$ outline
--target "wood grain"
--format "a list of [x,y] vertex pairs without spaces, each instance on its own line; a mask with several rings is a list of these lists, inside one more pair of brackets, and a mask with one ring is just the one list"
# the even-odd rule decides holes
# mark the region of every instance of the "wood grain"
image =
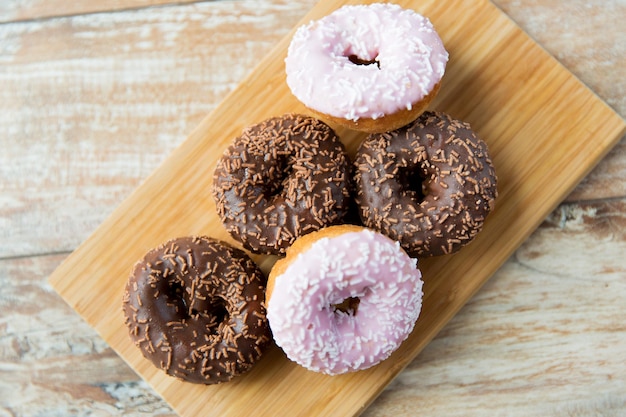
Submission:
[[64,259],[66,255],[0,260],[0,310],[12,313],[0,316],[0,415],[48,415],[78,415],[80,409],[89,409],[96,415],[113,415],[117,413],[119,403],[123,403],[126,415],[143,412],[160,416],[173,415],[171,409],[160,400],[144,381],[138,381],[136,376],[86,322],[61,300],[46,282],[46,278]]
[[598,416],[621,417],[626,406],[624,371],[626,351],[614,348],[623,344],[626,336],[623,307],[626,291],[626,263],[623,256],[626,250],[626,217],[624,200],[581,204],[564,204],[552,213],[514,255],[462,309],[362,416],[409,415],[419,409],[419,416],[440,416],[442,408],[447,416],[479,417],[491,412],[512,416],[546,415],[563,417]]
[[[495,3],[550,53],[562,63],[584,83],[600,96],[624,118],[626,114],[626,84],[618,81],[615,76],[623,78],[626,74],[626,33],[620,29],[606,31],[610,28],[619,28],[622,16],[626,15],[626,2],[539,0],[524,1],[522,7],[519,1],[507,0],[500,0]],[[593,200],[626,196],[626,136],[610,151],[608,156],[578,185],[566,199],[568,201]],[[555,36],[555,16],[568,16],[567,36]],[[603,32],[607,35],[601,36],[591,36]]]
[[[122,361],[90,327],[52,291],[46,280],[51,271],[155,168],[228,93],[243,77],[315,2],[243,1],[172,3],[162,12],[134,7],[106,10],[113,2],[90,1],[82,4],[103,6],[98,14],[78,15],[65,11],[81,2],[55,2],[55,18],[27,17],[20,22],[0,24],[0,213],[0,302],[0,412],[1,416],[175,415],[168,405]],[[623,234],[609,231],[623,226],[626,171],[626,141],[622,140],[567,198],[572,203],[560,206],[363,414],[367,416],[514,415],[533,415],[576,416],[623,416],[626,412],[623,348],[626,336],[622,328],[626,269]],[[493,1],[571,71],[622,115],[626,117],[626,87],[623,60],[626,43],[621,19],[626,10],[622,1],[544,0],[497,0]],[[206,60],[223,29],[220,13],[242,13],[248,34],[241,33],[231,45],[243,52]],[[166,26],[194,19],[198,13],[212,23],[207,27],[193,24],[186,33],[199,40],[191,51],[184,37],[171,38],[168,30],[155,30],[155,15]],[[71,381],[74,368],[80,369],[80,384],[59,390],[55,381]],[[36,0],[11,3],[27,12]],[[36,41],[54,48],[27,47]],[[517,383],[532,374],[532,384]],[[140,42],[130,29],[143,33]],[[528,321],[538,316],[545,325]],[[162,72],[172,72],[169,82]],[[97,55],[88,52],[97,44]],[[87,354],[93,345],[98,354]]]
[[[626,340],[622,308],[626,293],[626,264],[621,255],[626,251],[626,204],[622,201],[560,205],[512,257],[385,390],[364,413],[363,417],[402,416],[440,416],[443,409],[450,416],[484,416],[486,410],[520,416],[529,416],[528,398],[532,396],[532,415],[573,416],[620,416],[626,408],[626,395],[623,389],[624,361],[622,347]],[[70,409],[78,415],[100,412],[107,415],[175,415],[159,396],[130,369],[96,333],[57,296],[46,282],[48,275],[62,262],[66,255],[0,260],[0,309],[11,315],[0,315],[0,415],[28,416],[37,415],[67,415]],[[572,264],[570,253],[575,253],[579,263]]]
[[74,1],[52,0],[6,0],[0,3],[0,22],[5,22],[28,21],[97,13],[109,13],[113,11],[123,11],[139,9],[151,6],[164,6],[198,2],[198,0],[176,0],[175,2],[171,0],[78,0]]
[[[250,403],[257,414],[270,415],[284,409],[290,415],[329,414],[355,415],[360,413],[482,285],[557,204],[624,133],[624,122],[487,1],[472,9],[471,17],[477,28],[470,33],[462,30],[470,11],[463,9],[464,2],[419,4],[419,10],[430,16],[453,56],[440,96],[434,106],[470,122],[489,144],[500,179],[501,193],[497,208],[474,243],[455,256],[421,262],[427,282],[423,313],[410,339],[387,361],[368,371],[332,378],[307,372],[286,360],[280,351],[275,349],[249,374],[232,383],[209,387],[191,386],[164,376],[144,360],[125,334],[117,300],[129,267],[149,248],[175,235],[206,233],[228,240],[214,215],[211,198],[200,191],[210,186],[210,179],[202,174],[202,167],[210,166],[228,143],[245,126],[275,114],[302,109],[288,93],[281,69],[288,38],[284,39],[260,66],[178,147],[160,169],[153,173],[49,279],[57,291],[101,334],[104,339],[182,415],[196,415],[209,404],[213,415],[251,413]],[[323,16],[339,4],[320,2],[305,19]],[[338,130],[350,150],[354,150],[361,137],[355,133]],[[580,138],[580,133],[590,131],[592,122],[599,139],[591,146]],[[521,151],[534,157],[530,162],[517,157]],[[267,271],[272,261],[258,258]],[[280,397],[268,397],[266,392],[282,393]]]
[[314,2],[263,1],[229,2],[196,4],[173,9],[157,8],[131,12],[56,19],[36,22],[0,25],[2,38],[0,64],[5,70],[0,72],[0,136],[7,139],[0,157],[0,205],[3,209],[0,219],[0,256],[5,257],[73,250],[127,197],[237,84],[290,29]]

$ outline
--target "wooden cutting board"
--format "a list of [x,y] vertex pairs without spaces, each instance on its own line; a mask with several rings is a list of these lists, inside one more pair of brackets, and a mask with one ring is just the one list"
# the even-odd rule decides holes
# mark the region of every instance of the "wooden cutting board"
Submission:
[[[425,280],[425,299],[422,313],[410,338],[386,361],[370,370],[334,377],[312,373],[288,361],[280,349],[273,347],[252,372],[220,386],[201,386],[180,382],[155,369],[131,342],[124,327],[121,306],[123,288],[133,264],[149,249],[173,237],[202,234],[230,241],[216,215],[210,191],[211,179],[215,163],[225,147],[248,125],[286,112],[307,112],[286,87],[283,62],[291,35],[287,36],[161,166],[50,276],[51,285],[181,416],[324,416],[357,416],[422,349],[619,139],[626,129],[624,121],[488,1],[437,0],[427,1],[396,1],[430,17],[452,56],[438,97],[431,107],[469,122],[489,146],[499,178],[500,197],[479,238],[455,255],[419,261]],[[358,2],[321,0],[301,23],[320,17],[345,4]],[[337,128],[351,155],[365,135]],[[255,256],[267,273],[275,258]]]

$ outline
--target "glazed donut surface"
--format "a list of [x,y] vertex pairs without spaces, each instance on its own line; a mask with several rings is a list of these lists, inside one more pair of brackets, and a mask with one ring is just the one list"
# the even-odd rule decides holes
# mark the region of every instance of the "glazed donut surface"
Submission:
[[264,302],[265,280],[263,274],[245,253],[217,240],[205,237],[187,237],[171,240],[150,251],[135,266],[126,286],[123,302],[123,310],[131,338],[144,356],[160,369],[169,375],[192,383],[211,384],[225,382],[249,370],[261,356],[271,340]]
[[310,370],[333,375],[365,369],[377,364],[391,355],[412,331],[421,309],[422,291],[421,273],[417,267],[417,260],[410,258],[397,243],[377,232],[356,226],[340,225],[326,228],[301,237],[287,252],[287,257],[277,262],[270,274],[267,294],[268,318],[274,339],[290,359]]
[[468,124],[454,119],[443,113],[427,111],[411,124],[392,132],[371,135],[361,144],[355,159],[355,175],[356,199],[361,219],[364,224],[400,242],[410,256],[433,256],[453,253],[472,240],[481,230],[485,219],[494,207],[497,191],[497,178],[486,144],[473,132]]
[[[345,6],[318,20],[298,28],[291,42],[285,62],[288,85],[292,92],[300,101],[319,115],[328,115],[335,122],[364,131],[383,131],[398,127],[415,119],[435,95],[445,71],[448,55],[439,36],[428,19],[412,10],[388,3],[376,3],[369,5],[351,5]],[[372,122],[402,112],[401,124],[393,126]]]
[[350,192],[351,186],[350,163],[342,143],[331,128],[315,118],[294,114],[289,114],[281,117],[274,117],[245,129],[242,135],[235,140],[217,163],[214,176],[213,192],[218,214],[229,233],[247,249],[256,253],[280,255],[298,237],[304,234],[341,221],[347,215],[351,199]]

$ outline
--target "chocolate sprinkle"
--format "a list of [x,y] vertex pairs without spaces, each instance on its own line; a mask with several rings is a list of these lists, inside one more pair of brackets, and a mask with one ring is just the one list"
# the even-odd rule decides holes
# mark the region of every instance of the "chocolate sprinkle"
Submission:
[[186,237],[172,240],[150,251],[135,266],[127,284],[123,300],[123,310],[130,336],[146,358],[169,375],[194,383],[213,384],[227,381],[249,370],[260,357],[271,340],[264,303],[265,277],[247,254],[220,241],[206,237]]
[[218,162],[214,173],[213,192],[218,214],[229,233],[247,249],[256,253],[280,255],[300,236],[333,224],[341,223],[347,213],[350,202],[350,163],[342,143],[331,128],[315,118],[294,114],[288,114],[281,117],[274,117],[245,129],[240,137],[236,138]]
[[471,241],[481,230],[485,219],[493,208],[497,194],[497,177],[486,144],[473,132],[467,123],[454,119],[443,113],[427,111],[411,124],[391,132],[370,135],[360,146],[355,162],[356,201],[363,224],[399,241],[410,256],[435,256],[453,253]]

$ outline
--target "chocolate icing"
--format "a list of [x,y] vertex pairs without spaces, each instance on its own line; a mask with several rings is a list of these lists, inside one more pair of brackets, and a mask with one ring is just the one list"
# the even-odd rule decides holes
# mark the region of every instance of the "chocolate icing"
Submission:
[[453,253],[472,240],[481,230],[485,219],[494,206],[497,195],[497,177],[486,144],[473,132],[468,124],[441,113],[427,111],[409,125],[391,132],[370,135],[360,146],[355,162],[356,199],[363,224],[399,241],[402,247],[412,256],[435,256]]
[[217,163],[214,175],[213,193],[219,217],[230,234],[252,252],[278,255],[284,253],[297,237],[329,225],[340,223],[347,214],[350,202],[350,163],[342,143],[331,128],[315,118],[294,114],[289,114],[281,117],[274,117],[245,129],[240,137],[236,138]]
[[135,265],[123,298],[123,310],[131,338],[146,358],[169,375],[194,383],[213,384],[227,381],[249,370],[260,357],[271,340],[264,302],[265,278],[253,261],[243,252],[217,240],[205,237],[185,237],[169,241],[147,253],[144,258]]

